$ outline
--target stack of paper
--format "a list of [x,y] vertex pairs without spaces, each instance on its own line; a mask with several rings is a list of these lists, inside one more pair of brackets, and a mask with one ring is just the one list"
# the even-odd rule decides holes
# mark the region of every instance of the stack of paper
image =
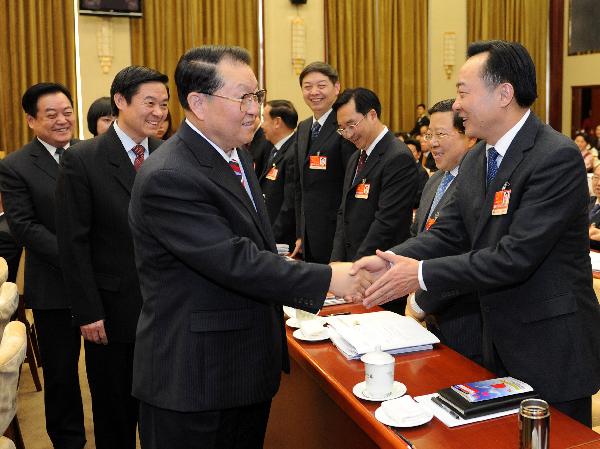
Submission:
[[382,351],[393,354],[433,349],[433,344],[441,342],[436,336],[420,325],[414,320],[389,311],[329,317],[327,318],[329,335],[335,346],[349,359],[358,359],[364,354],[375,350],[378,345]]

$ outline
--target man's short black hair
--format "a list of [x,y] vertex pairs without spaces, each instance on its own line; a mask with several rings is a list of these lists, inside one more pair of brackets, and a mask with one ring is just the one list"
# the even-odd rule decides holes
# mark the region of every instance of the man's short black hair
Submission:
[[208,45],[189,49],[179,60],[175,72],[175,81],[177,86],[179,102],[185,110],[189,110],[189,106],[187,98],[191,92],[203,92],[209,94],[213,93],[223,86],[224,82],[217,70],[217,65],[222,59],[227,58],[243,64],[250,65],[251,59],[249,52],[244,48],[232,46],[218,46]]
[[309,73],[318,72],[328,77],[334,86],[339,80],[339,75],[336,69],[330,65],[325,62],[317,61],[311,63],[304,67],[302,71],[299,76],[299,82],[301,87],[303,80]]
[[356,111],[364,115],[366,115],[373,108],[379,118],[381,114],[381,104],[376,94],[372,91],[366,88],[359,87],[352,89],[347,89],[343,91],[335,102],[332,107],[333,111],[336,112],[339,108],[348,103],[353,99],[355,103]]
[[296,110],[294,106],[290,101],[286,100],[271,100],[266,103],[270,108],[269,114],[271,118],[280,117],[287,127],[293,130],[296,128],[298,120],[298,115]]
[[411,144],[415,146],[416,150],[420,155],[422,152],[421,146],[419,141],[415,139],[411,138],[404,140],[405,145],[407,145]]
[[426,105],[422,103],[418,103],[416,107],[418,108],[419,107],[423,107],[421,108],[426,109]]
[[428,111],[428,113],[430,116],[435,113],[442,112],[453,112],[453,127],[459,132],[463,134],[466,132],[464,127],[463,120],[458,114],[452,107],[456,99],[453,98],[440,101],[434,104]]
[[97,126],[97,122],[99,118],[107,116],[113,116],[111,101],[110,97],[100,97],[93,102],[88,110],[87,115],[87,123],[88,129],[93,136],[98,136]]
[[482,70],[482,79],[491,87],[495,87],[502,83],[510,83],[513,87],[517,103],[523,108],[531,106],[537,97],[536,70],[530,55],[525,47],[518,43],[499,40],[478,41],[469,45],[466,56],[471,57],[484,52],[488,52],[488,58]]
[[128,66],[117,73],[112,83],[110,91],[110,97],[113,115],[118,116],[119,110],[116,105],[114,97],[117,92],[122,95],[129,105],[132,98],[139,90],[141,84],[152,82],[159,82],[165,85],[169,94],[168,81],[168,76],[156,70],[143,66]]
[[26,114],[36,117],[38,110],[38,102],[39,98],[45,95],[57,93],[63,93],[68,99],[72,107],[73,103],[70,91],[63,85],[59,83],[47,82],[43,82],[31,86],[24,92],[22,99],[22,107]]

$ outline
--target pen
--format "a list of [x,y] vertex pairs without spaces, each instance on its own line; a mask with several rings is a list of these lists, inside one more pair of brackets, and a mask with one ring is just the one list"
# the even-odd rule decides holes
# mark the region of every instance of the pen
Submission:
[[431,401],[446,412],[456,419],[461,419],[461,417],[454,411],[449,407],[442,402],[438,397],[434,396],[435,397],[431,397]]
[[405,437],[398,431],[394,428],[392,428],[392,429],[398,437],[402,439],[409,449],[416,449],[416,446],[409,440]]
[[345,315],[349,315],[352,313],[350,312],[342,312],[338,313],[334,313],[326,315],[325,316],[325,317],[329,317]]

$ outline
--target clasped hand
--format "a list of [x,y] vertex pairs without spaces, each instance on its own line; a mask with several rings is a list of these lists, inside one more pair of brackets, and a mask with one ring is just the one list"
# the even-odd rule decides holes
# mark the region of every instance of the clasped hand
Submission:
[[[333,274],[331,291],[339,296],[357,303],[361,303],[367,308],[386,303],[415,291],[419,288],[418,273],[418,261],[413,259],[377,250],[376,255],[364,257],[353,263],[332,263]],[[334,290],[334,278],[336,279]]]

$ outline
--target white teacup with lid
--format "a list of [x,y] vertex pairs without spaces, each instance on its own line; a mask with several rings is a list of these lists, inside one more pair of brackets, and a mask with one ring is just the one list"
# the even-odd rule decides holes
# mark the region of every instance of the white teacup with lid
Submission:
[[394,375],[395,361],[394,357],[389,354],[382,351],[379,345],[374,351],[366,353],[361,357],[361,361],[365,364],[365,394],[372,398],[383,399],[391,395],[394,382]]

